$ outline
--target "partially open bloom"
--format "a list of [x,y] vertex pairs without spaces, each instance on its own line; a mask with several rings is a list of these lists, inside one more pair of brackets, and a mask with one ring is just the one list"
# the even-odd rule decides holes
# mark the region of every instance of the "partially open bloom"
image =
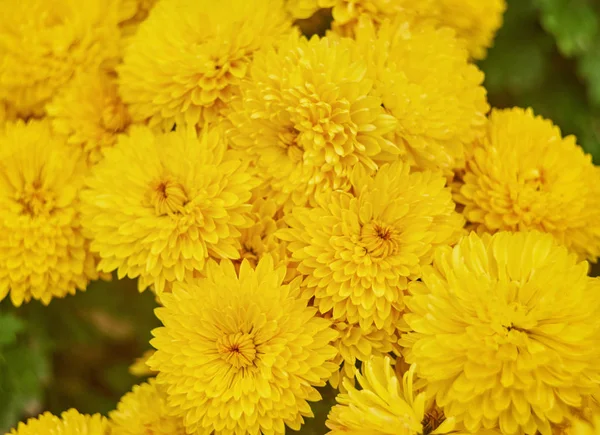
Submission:
[[33,114],[39,115],[44,112],[44,105],[60,87],[66,84],[77,71],[87,71],[114,67],[119,56],[119,33],[116,0],[87,0],[84,7],[79,0],[2,0],[0,4],[0,63],[2,71],[0,75],[0,99],[4,99],[11,103],[18,112],[26,116]]
[[337,400],[339,404],[334,406],[330,412],[326,425],[331,430],[328,434],[373,435],[409,435],[454,433],[454,419],[445,419],[442,413],[431,403],[427,403],[425,393],[421,391],[416,391],[413,382],[415,369],[414,365],[399,379],[389,357],[373,357],[363,363],[362,374],[355,375],[361,387],[360,391],[347,382],[348,393],[338,394]]
[[286,271],[285,265],[274,267],[273,259],[268,255],[262,258],[254,270],[246,260],[241,264],[238,278],[232,262],[225,260],[209,263],[205,278],[175,284],[172,293],[164,293],[160,299],[165,306],[156,310],[164,326],[153,331],[155,338],[150,342],[158,349],[149,362],[150,367],[159,371],[157,382],[166,388],[169,403],[184,420],[188,433],[257,434],[261,433],[284,434],[286,425],[295,430],[299,429],[305,416],[313,416],[307,401],[315,401],[321,398],[314,386],[323,386],[337,366],[331,362],[337,351],[329,344],[337,337],[328,320],[315,316],[316,310],[307,306],[307,299],[299,297],[299,278],[286,285],[282,284]]
[[219,129],[205,129],[199,138],[193,129],[178,128],[175,132],[156,134],[147,127],[135,126],[129,134],[120,136],[116,146],[106,151],[104,160],[94,167],[87,181],[87,189],[82,192],[83,208],[83,224],[92,239],[91,249],[100,255],[99,269],[106,272],[117,270],[119,276],[140,277],[139,284],[140,291],[152,284],[157,292],[163,292],[166,283],[192,277],[195,271],[202,271],[207,258],[239,258],[240,229],[249,227],[253,223],[248,216],[251,190],[257,183],[246,170],[247,163],[241,161],[229,151]]
[[123,133],[130,124],[130,119],[127,109],[117,94],[115,79],[112,75],[100,71],[79,74],[55,96],[46,109],[55,132],[67,137],[67,142],[75,147],[82,148],[89,162],[96,163],[101,159],[105,148],[113,146],[116,142],[118,134]]
[[97,278],[94,259],[81,232],[79,194],[85,172],[85,164],[79,152],[74,152],[64,144],[64,139],[53,134],[48,123],[44,121],[17,122],[6,124],[0,135],[0,300],[9,295],[14,305],[18,306],[35,298],[47,305],[53,297],[63,297],[85,289],[89,281]]
[[552,434],[551,424],[560,424],[576,409],[582,407],[583,399],[598,389],[600,348],[600,279],[587,277],[588,263],[577,261],[575,255],[556,243],[550,235],[535,231],[518,233],[500,232],[492,236],[472,233],[453,248],[447,247],[437,251],[433,267],[424,268],[422,282],[413,282],[409,287],[411,296],[406,298],[409,311],[404,318],[413,331],[404,336],[400,344],[406,346],[406,361],[417,365],[417,374],[427,382],[427,392],[449,417],[454,417],[470,432],[499,427],[503,434]]
[[410,24],[399,19],[394,21],[385,21],[378,30],[368,22],[357,31],[357,40],[363,57],[369,66],[369,74],[375,81],[375,92],[380,97],[387,112],[397,120],[393,140],[399,146],[403,158],[418,168],[441,169],[450,174],[453,169],[464,167],[466,150],[474,141],[485,133],[486,117],[489,107],[486,98],[486,92],[482,85],[483,73],[469,61],[467,51],[449,28],[438,28],[431,24]]
[[70,409],[62,413],[60,417],[54,415],[48,412],[43,413],[36,418],[31,418],[24,422],[19,423],[17,427],[6,435],[110,435],[107,419],[99,414],[90,415],[80,414],[76,409]]
[[491,115],[485,137],[476,143],[461,181],[456,184],[455,200],[464,206],[463,216],[479,231],[493,232],[501,230],[520,231],[534,229],[552,234],[556,239],[583,258],[594,260],[600,255],[600,170],[592,164],[591,158],[577,145],[574,136],[562,137],[560,130],[549,121],[534,115],[531,109],[514,108],[505,110],[494,110]]
[[347,190],[349,186],[349,172],[357,164],[375,172],[379,162],[397,154],[396,146],[383,136],[395,128],[395,120],[384,112],[380,99],[371,95],[373,83],[367,76],[367,64],[357,56],[355,43],[348,39],[313,38],[307,41],[304,37],[292,36],[276,48],[264,50],[256,54],[250,73],[250,79],[241,86],[242,97],[233,107],[229,117],[234,127],[231,131],[232,143],[256,159],[265,184],[279,204],[302,205],[313,201],[317,194],[335,189]]
[[420,278],[422,266],[431,264],[435,247],[456,242],[462,231],[463,218],[455,212],[450,190],[445,187],[445,179],[441,174],[428,171],[410,174],[408,165],[400,161],[382,166],[374,177],[357,168],[352,175],[352,192],[333,192],[320,198],[316,208],[295,208],[284,217],[290,228],[280,230],[277,235],[287,242],[293,260],[299,262],[298,271],[305,276],[303,288],[314,300],[314,304],[324,314],[332,310],[333,318],[359,324],[367,330],[373,323],[379,329],[386,328],[395,323],[404,306],[403,295],[409,281]]
[[109,414],[111,431],[109,435],[140,435],[144,434],[161,435],[186,435],[183,420],[179,417],[171,415],[171,411],[167,405],[165,393],[153,378],[146,383],[134,386],[132,390],[122,397],[116,409]]
[[121,92],[135,121],[149,120],[151,125],[164,124],[169,127],[174,123],[200,124],[218,118],[220,111],[238,92],[238,86],[246,74],[254,52],[262,46],[271,44],[290,30],[291,24],[286,15],[281,0],[171,0],[157,3],[149,16],[139,27],[126,49],[123,65],[119,68]]

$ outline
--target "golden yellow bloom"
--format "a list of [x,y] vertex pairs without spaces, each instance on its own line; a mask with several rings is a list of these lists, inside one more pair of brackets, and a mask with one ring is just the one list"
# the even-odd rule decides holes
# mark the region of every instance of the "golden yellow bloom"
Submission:
[[26,423],[20,422],[16,428],[11,430],[7,435],[110,435],[107,419],[99,414],[90,415],[80,414],[76,409],[70,409],[62,413],[60,417],[53,415],[47,411],[36,418],[29,418]]
[[461,182],[456,185],[455,201],[465,206],[463,213],[467,220],[480,231],[493,232],[501,230],[519,231],[534,229],[552,234],[556,239],[583,258],[594,260],[600,255],[600,171],[592,164],[591,159],[576,143],[574,136],[562,137],[559,129],[549,121],[533,114],[532,110],[514,108],[506,110],[494,110],[491,115],[485,137],[476,143]]
[[358,390],[347,382],[348,393],[338,394],[337,400],[339,404],[333,407],[326,423],[331,435],[340,434],[363,435],[400,435],[441,434],[454,433],[454,419],[445,419],[442,413],[431,404],[426,403],[425,393],[415,391],[413,380],[415,369],[414,365],[399,379],[389,357],[373,357],[363,363],[362,374],[357,374],[358,381],[362,388]]
[[228,148],[219,129],[205,129],[198,139],[194,129],[179,128],[174,132],[156,134],[147,127],[133,126],[128,136],[121,135],[116,146],[106,151],[104,160],[94,167],[87,181],[87,189],[82,192],[83,208],[83,224],[92,238],[91,249],[100,255],[99,269],[106,272],[117,270],[119,276],[140,277],[139,286],[141,291],[151,284],[158,293],[163,291],[166,283],[193,277],[195,271],[202,271],[207,258],[239,258],[240,229],[248,227],[253,223],[249,217],[251,189],[256,186],[255,179],[246,171],[247,163],[240,161]]
[[151,379],[146,383],[134,386],[132,391],[122,397],[116,409],[109,414],[111,430],[110,435],[140,435],[144,434],[159,435],[186,435],[182,419],[173,415],[167,405],[165,392],[157,385],[155,379]]
[[314,305],[324,314],[332,310],[333,318],[358,324],[366,330],[373,324],[380,330],[395,324],[404,306],[403,293],[409,281],[420,278],[421,267],[431,263],[434,249],[438,246],[456,242],[462,231],[463,218],[455,212],[450,190],[445,187],[445,179],[441,174],[428,171],[410,174],[408,165],[400,161],[382,166],[373,178],[357,167],[352,175],[353,192],[333,192],[320,198],[317,208],[296,208],[284,218],[290,228],[278,231],[279,237],[286,241],[293,260],[299,262],[298,271],[305,276],[303,288],[314,300]]
[[65,85],[77,71],[86,71],[114,67],[119,55],[119,41],[120,35],[117,23],[117,9],[115,0],[86,0],[84,4],[79,0],[2,0],[0,4],[0,63],[2,70],[0,77],[0,98],[8,101],[23,115],[42,114],[45,104],[61,86]]
[[384,22],[377,32],[369,22],[358,30],[357,39],[363,57],[370,67],[370,76],[376,81],[376,94],[381,96],[386,111],[398,120],[393,140],[400,147],[403,158],[418,168],[433,169],[441,168],[448,175],[453,169],[465,166],[465,147],[470,147],[473,141],[485,133],[486,114],[489,109],[485,90],[482,86],[483,74],[477,67],[469,63],[467,52],[449,28],[440,29],[428,24],[411,25],[401,20]]
[[246,260],[242,263],[238,277],[231,261],[209,262],[206,278],[174,284],[173,292],[160,296],[164,306],[155,311],[165,326],[152,331],[155,337],[151,342],[158,350],[149,361],[150,367],[159,371],[157,382],[167,388],[168,402],[183,417],[188,433],[205,434],[256,434],[260,433],[283,434],[286,426],[299,430],[305,416],[313,416],[307,401],[318,401],[322,398],[313,386],[323,386],[336,367],[331,361],[337,352],[330,344],[338,335],[330,327],[330,321],[315,316],[316,310],[307,306],[307,299],[298,297],[300,278],[287,285],[282,284],[286,271],[285,265],[274,267],[273,259],[266,254],[254,270]]
[[124,132],[131,122],[127,109],[117,94],[117,88],[113,76],[100,71],[96,72],[78,74],[52,101],[46,108],[54,131],[68,138],[67,142],[72,145],[83,149],[90,163],[96,163],[102,158],[104,148],[113,146],[116,142],[118,134]]
[[550,235],[535,231],[518,233],[500,232],[492,236],[472,233],[453,248],[445,247],[437,251],[434,266],[423,270],[422,282],[411,282],[407,306],[410,311],[404,318],[412,330],[400,343],[406,347],[407,363],[416,363],[418,376],[428,382],[427,392],[449,417],[455,417],[470,432],[497,427],[505,434],[552,434],[551,423],[560,424],[575,409],[581,407],[583,398],[598,388],[600,347],[600,279],[587,277],[588,263],[578,262],[575,255],[556,243]]
[[349,189],[349,170],[358,165],[373,171],[378,168],[378,160],[389,158],[397,152],[395,145],[383,137],[395,128],[395,119],[384,113],[380,99],[371,95],[372,83],[367,77],[367,65],[357,56],[355,43],[350,40],[313,37],[310,41],[294,35],[279,46],[256,54],[250,73],[250,79],[242,85],[242,97],[229,117],[235,128],[230,132],[233,143],[257,159],[257,164],[265,184],[279,204],[303,205],[308,201],[313,201],[316,194],[333,189]]
[[78,195],[85,173],[85,163],[78,152],[74,152],[64,144],[64,139],[52,134],[48,123],[43,121],[32,121],[26,124],[22,121],[6,124],[0,135],[0,300],[9,294],[13,304],[17,306],[34,298],[47,305],[53,297],[61,297],[75,293],[77,289],[84,290],[90,280],[98,278],[93,257],[87,249],[88,243],[81,234]]
[[142,23],[126,49],[123,65],[119,69],[122,98],[130,105],[130,111],[135,121],[149,120],[151,125],[163,124],[170,127],[173,122],[195,124],[213,120],[238,92],[238,86],[246,75],[253,53],[262,46],[270,44],[290,30],[291,24],[286,15],[281,0],[222,0],[173,0],[158,3],[146,21]]

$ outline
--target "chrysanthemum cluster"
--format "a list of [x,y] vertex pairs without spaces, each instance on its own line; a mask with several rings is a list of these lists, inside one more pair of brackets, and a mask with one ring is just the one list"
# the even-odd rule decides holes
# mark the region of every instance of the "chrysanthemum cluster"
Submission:
[[[139,290],[155,292],[161,326],[153,331],[152,349],[130,367],[133,374],[153,377],[132,388],[106,417],[83,415],[72,409],[58,416],[47,413],[18,424],[10,435],[136,435],[147,434],[202,435],[281,434],[300,429],[325,388],[339,391],[322,433],[367,435],[488,434],[594,434],[600,426],[600,280],[588,276],[589,264],[600,256],[600,171],[580,147],[550,122],[520,108],[489,111],[482,74],[472,59],[484,57],[502,20],[503,0],[83,0],[0,1],[0,299],[9,298],[14,305],[65,297],[101,277],[137,279]],[[327,36],[303,35],[297,21],[332,14]]]

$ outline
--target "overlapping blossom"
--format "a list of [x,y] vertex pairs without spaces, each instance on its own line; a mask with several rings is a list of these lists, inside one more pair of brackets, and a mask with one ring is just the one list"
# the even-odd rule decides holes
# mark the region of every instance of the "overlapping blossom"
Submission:
[[98,414],[91,415],[81,414],[76,409],[70,409],[62,413],[59,417],[47,412],[42,414],[36,418],[31,418],[24,422],[20,422],[17,427],[11,430],[7,435],[110,435],[108,423],[105,417]]

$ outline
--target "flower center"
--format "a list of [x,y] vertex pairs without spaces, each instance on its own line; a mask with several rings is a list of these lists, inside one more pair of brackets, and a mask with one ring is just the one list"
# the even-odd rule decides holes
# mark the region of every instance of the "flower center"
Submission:
[[361,241],[366,252],[375,257],[385,257],[396,254],[399,250],[399,243],[398,239],[399,233],[395,228],[375,222],[373,222],[363,226],[361,230]]
[[438,408],[434,408],[425,414],[422,422],[423,430],[422,434],[427,435],[431,434],[445,419],[444,415],[441,410],[437,409]]
[[41,190],[41,181],[35,181],[32,186],[26,186],[23,192],[17,197],[17,202],[22,206],[21,215],[37,216],[48,212],[52,209],[52,201],[49,199],[47,194]]
[[237,333],[221,337],[217,342],[217,349],[223,359],[236,368],[242,368],[253,364],[256,357],[256,350],[251,334]]
[[160,215],[183,213],[185,205],[189,202],[188,198],[184,188],[181,184],[172,180],[162,180],[152,185],[150,202],[155,209],[157,215],[162,216]]

